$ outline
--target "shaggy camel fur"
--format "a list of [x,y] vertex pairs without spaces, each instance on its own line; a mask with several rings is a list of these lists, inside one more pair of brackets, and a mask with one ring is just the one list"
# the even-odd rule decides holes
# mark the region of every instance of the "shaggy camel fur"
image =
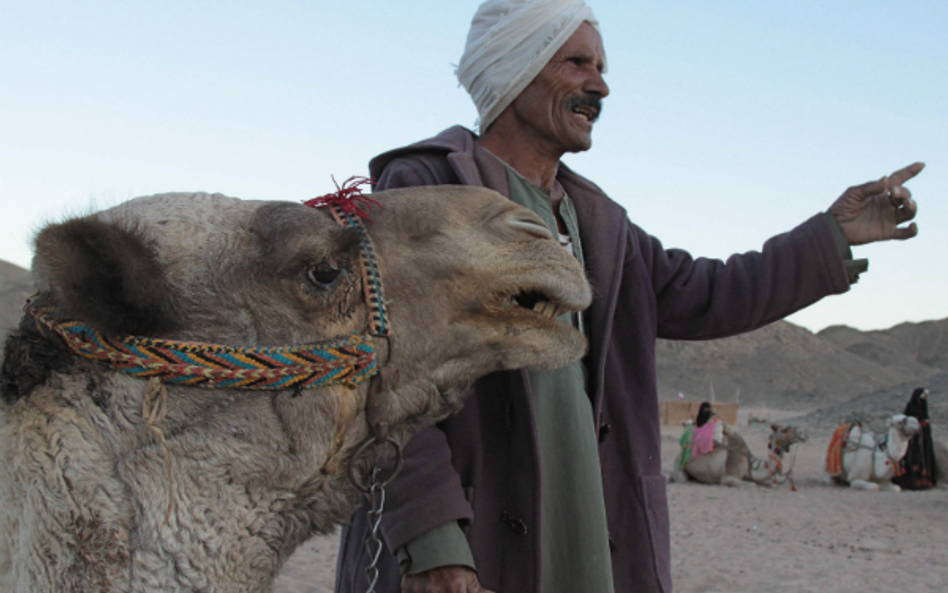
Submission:
[[849,430],[845,445],[842,450],[842,474],[831,476],[837,483],[857,489],[877,491],[900,492],[902,488],[891,482],[895,469],[907,451],[909,439],[920,430],[919,421],[914,417],[898,414],[891,417],[887,422],[887,431],[885,439],[878,439],[869,428],[859,423],[854,423]]
[[753,455],[745,441],[737,432],[725,426],[722,434],[716,442],[712,452],[695,458],[688,462],[683,470],[678,468],[678,459],[671,477],[674,482],[684,482],[690,479],[706,484],[720,484],[734,487],[748,485],[772,486],[789,480],[793,462],[785,463],[784,456],[790,452],[792,446],[807,441],[807,435],[795,426],[777,423],[771,425],[771,433],[768,439],[768,454],[766,458],[759,458]]
[[[63,341],[27,317],[7,342],[0,413],[0,590],[7,592],[267,592],[285,559],[312,534],[329,532],[349,515],[360,494],[347,480],[347,463],[367,434],[366,403],[369,383],[283,390],[202,389],[143,379],[66,351]],[[81,320],[104,335],[131,335],[233,346],[304,344],[364,333],[368,323],[358,231],[340,226],[327,211],[290,203],[241,201],[216,194],[166,194],[136,199],[100,213],[47,227],[37,235],[33,272],[41,302],[54,303],[65,317]],[[382,205],[366,224],[379,262],[391,329],[390,340],[373,338],[384,376],[385,417],[399,443],[459,407],[467,384],[491,371],[529,366],[560,366],[583,355],[587,343],[580,333],[556,317],[588,306],[592,294],[576,259],[556,243],[540,218],[487,189],[439,186],[373,194]],[[391,458],[391,447],[379,447],[354,465],[363,480],[373,463]]]

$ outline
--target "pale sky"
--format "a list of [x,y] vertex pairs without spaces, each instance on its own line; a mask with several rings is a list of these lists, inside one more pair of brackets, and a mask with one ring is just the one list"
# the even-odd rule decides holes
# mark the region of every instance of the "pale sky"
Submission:
[[[0,258],[28,268],[31,236],[40,225],[142,195],[167,191],[212,191],[244,198],[301,200],[333,190],[332,181],[365,174],[367,160],[379,152],[426,138],[455,123],[473,127],[477,112],[453,75],[477,1],[243,1],[85,2],[0,0]],[[907,242],[857,247],[854,254],[870,259],[870,270],[848,294],[829,298],[789,319],[814,331],[839,323],[866,330],[948,316],[948,1],[805,0],[762,1],[589,0],[603,30],[612,93],[594,132],[593,150],[564,160],[599,185],[628,210],[631,220],[670,246],[713,258],[750,250],[827,207],[848,186],[875,179],[920,159],[928,168],[908,185],[919,203],[919,237]]]

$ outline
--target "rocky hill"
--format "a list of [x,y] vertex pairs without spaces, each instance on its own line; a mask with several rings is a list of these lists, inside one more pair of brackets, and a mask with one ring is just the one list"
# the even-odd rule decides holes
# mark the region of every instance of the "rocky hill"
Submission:
[[817,334],[821,338],[831,342],[844,349],[881,366],[904,368],[909,365],[918,364],[948,372],[948,319],[943,320],[900,324],[887,330],[862,332],[845,326],[835,326],[827,328]]
[[4,340],[9,329],[17,326],[22,315],[22,308],[26,299],[31,293],[31,281],[29,271],[6,261],[0,260],[0,340]]
[[[832,328],[816,334],[787,322],[779,322],[753,332],[735,337],[705,342],[660,341],[656,351],[660,394],[662,400],[675,399],[680,391],[690,400],[710,399],[785,410],[810,410],[847,401],[855,397],[908,383],[919,382],[946,370],[937,365],[948,354],[948,340],[939,338],[936,331],[927,324],[904,324],[886,331],[864,332],[846,327]],[[948,329],[948,319],[930,325]]]
[[884,432],[886,420],[894,414],[902,413],[915,387],[927,387],[930,392],[928,403],[929,417],[934,427],[944,434],[948,425],[948,372],[932,376],[921,382],[907,383],[883,389],[854,398],[848,401],[827,406],[792,420],[809,427],[832,428],[843,422],[850,420],[859,420],[866,423],[878,433]]

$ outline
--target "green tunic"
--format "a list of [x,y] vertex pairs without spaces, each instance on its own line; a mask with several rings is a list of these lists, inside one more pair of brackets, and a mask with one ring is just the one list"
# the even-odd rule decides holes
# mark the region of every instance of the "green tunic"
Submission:
[[[584,368],[580,360],[553,370],[528,370],[539,443],[541,487],[541,592],[546,593],[613,593],[613,581],[605,510],[592,405],[587,393]],[[544,188],[534,185],[507,167],[511,199],[541,216],[554,234],[558,233],[550,195]],[[576,214],[572,203],[565,194],[559,205],[559,211],[567,230],[574,254],[583,261]],[[581,316],[573,314],[560,319],[581,328]]]

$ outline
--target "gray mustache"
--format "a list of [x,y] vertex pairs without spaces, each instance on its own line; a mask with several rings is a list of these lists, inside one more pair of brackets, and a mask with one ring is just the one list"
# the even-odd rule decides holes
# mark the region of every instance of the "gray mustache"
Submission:
[[582,106],[593,108],[596,112],[596,117],[593,119],[598,119],[602,112],[602,100],[598,95],[590,94],[585,94],[570,98],[567,103],[567,107],[571,112],[574,108]]

